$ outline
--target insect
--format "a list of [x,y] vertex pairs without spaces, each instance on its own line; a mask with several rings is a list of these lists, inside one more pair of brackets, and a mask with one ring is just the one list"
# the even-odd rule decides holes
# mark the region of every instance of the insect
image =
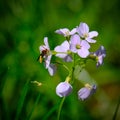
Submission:
[[40,55],[39,56],[37,60],[38,61],[41,63],[43,62],[43,59],[46,54],[47,54],[48,50],[49,49],[44,49]]

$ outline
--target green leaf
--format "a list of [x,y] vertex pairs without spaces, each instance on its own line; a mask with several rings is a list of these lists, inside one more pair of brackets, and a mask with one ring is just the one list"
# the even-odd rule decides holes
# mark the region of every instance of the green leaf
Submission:
[[75,79],[76,79],[83,83],[83,84],[87,84],[87,83],[91,85],[96,84],[96,81],[92,78],[91,77],[87,71],[85,69],[78,65],[75,66],[74,75]]

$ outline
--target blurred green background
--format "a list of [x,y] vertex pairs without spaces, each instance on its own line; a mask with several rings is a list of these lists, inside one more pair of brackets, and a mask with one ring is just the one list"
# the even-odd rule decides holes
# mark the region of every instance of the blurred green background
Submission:
[[[80,88],[77,82],[73,85],[74,89],[72,94],[66,98],[62,111],[61,116],[61,120],[112,120],[119,99],[120,93],[120,25],[120,1],[118,0],[111,1],[107,0],[39,0],[1,0],[0,3],[0,120],[56,120],[58,108],[61,98],[58,97],[55,92],[56,85],[61,81],[65,81],[64,80],[67,74],[65,70],[63,70],[61,66],[54,77],[50,77],[48,71],[44,69],[44,66],[37,61],[39,54],[39,47],[43,42],[43,37],[48,36],[51,49],[52,49],[57,45],[61,43],[64,39],[63,37],[54,33],[56,29],[67,27],[67,28],[71,29],[79,25],[80,22],[86,22],[90,27],[90,31],[95,30],[99,32],[99,36],[97,38],[97,43],[93,46],[95,51],[100,45],[104,45],[107,51],[107,55],[104,62],[104,65],[99,68],[98,69],[93,61],[88,61],[86,68],[89,72],[92,77],[97,81],[98,85],[98,89],[96,93],[91,97],[87,100],[83,102],[78,100],[77,96],[77,92]],[[44,84],[40,87],[30,82],[35,80]],[[116,120],[120,120],[120,109],[118,112]]]

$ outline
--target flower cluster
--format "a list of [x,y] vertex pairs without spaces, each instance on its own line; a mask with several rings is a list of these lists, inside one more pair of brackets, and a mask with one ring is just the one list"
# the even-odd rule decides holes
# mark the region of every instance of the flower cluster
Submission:
[[[56,30],[55,33],[62,35],[65,39],[62,43],[54,48],[54,50],[50,50],[50,48],[48,43],[48,39],[46,36],[44,39],[44,45],[41,45],[39,48],[40,52],[39,61],[41,63],[43,62],[45,67],[48,71],[51,76],[53,76],[58,68],[56,66],[57,62],[52,63],[51,60],[51,59],[53,55],[60,58],[64,61],[61,65],[62,65],[67,69],[69,73],[64,82],[63,81],[58,84],[56,88],[56,94],[61,97],[63,97],[67,96],[71,93],[73,88],[72,85],[74,83],[73,80],[74,70],[76,65],[81,65],[81,71],[84,66],[85,68],[86,61],[89,59],[95,60],[96,62],[96,66],[98,67],[103,64],[103,59],[105,58],[106,54],[106,52],[104,46],[100,46],[100,47],[97,51],[93,52],[90,51],[91,45],[91,44],[96,43],[96,40],[94,38],[98,36],[98,32],[96,31],[91,31],[90,32],[89,27],[86,23],[82,23],[81,21],[80,25],[74,28],[70,31],[68,28],[64,28]],[[82,100],[85,100],[95,92],[97,87],[96,84],[91,83],[87,81],[84,84],[85,87],[81,88],[78,92],[78,98]],[[64,66],[64,62],[70,62],[74,66],[70,67],[69,67],[65,65]]]

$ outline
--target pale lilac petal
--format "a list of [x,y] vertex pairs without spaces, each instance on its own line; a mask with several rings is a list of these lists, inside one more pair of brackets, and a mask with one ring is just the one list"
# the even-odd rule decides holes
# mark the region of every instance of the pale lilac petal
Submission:
[[83,37],[85,37],[83,36],[89,32],[89,28],[87,24],[85,23],[80,23],[79,27],[77,27],[77,30],[80,36]]
[[86,38],[86,42],[87,41],[90,43],[95,43],[97,41],[95,40],[90,38]]
[[70,50],[74,53],[76,53],[77,52],[76,45],[72,44],[70,44]]
[[78,92],[78,99],[84,100],[88,98],[96,92],[97,86],[96,85],[92,85],[92,88],[85,87],[81,88]]
[[70,43],[76,45],[76,44],[80,44],[81,39],[80,39],[79,35],[75,34],[76,35],[71,36]]
[[76,32],[76,28],[73,28],[70,33],[70,35],[74,35]]
[[61,45],[64,49],[63,53],[65,50],[65,53],[67,49],[68,51],[70,44],[69,46],[69,42],[67,41],[68,40],[64,41]]
[[48,71],[51,76],[53,76],[55,74],[57,67],[56,69],[56,65],[52,64],[50,64],[48,68]]
[[56,46],[54,50],[59,53],[56,54],[57,57],[63,58],[67,55],[62,51],[66,51],[65,50],[63,47],[59,46],[57,46],[57,48]]
[[83,88],[81,88],[78,92],[78,99],[84,100],[88,98],[90,95],[90,89],[85,87]]
[[55,55],[61,58],[64,58],[67,54],[66,53],[69,49],[70,45],[69,45],[68,41],[64,41],[60,46],[55,47],[54,51],[55,50],[57,52],[62,52],[60,53],[62,54],[58,53]]
[[80,39],[79,35],[75,34],[76,35],[71,36],[70,43],[70,50],[75,53],[77,52],[77,50],[76,45],[80,45],[81,40]]
[[85,58],[89,55],[89,51],[88,50],[83,48],[83,49],[78,50],[78,55],[83,58]]
[[89,34],[89,38],[97,37],[98,36],[98,32],[97,31],[93,31],[88,33]]
[[48,38],[46,37],[44,37],[44,43],[48,50],[50,49],[48,42]]
[[81,44],[82,48],[89,49],[90,47],[89,43],[87,41],[83,40],[82,39]]
[[49,67],[52,55],[48,55],[50,56],[45,56],[45,64],[44,62],[45,65],[46,70],[48,67]]
[[70,32],[68,28],[63,28],[58,30],[57,30],[54,32],[62,35],[65,37],[70,33],[68,32]]

